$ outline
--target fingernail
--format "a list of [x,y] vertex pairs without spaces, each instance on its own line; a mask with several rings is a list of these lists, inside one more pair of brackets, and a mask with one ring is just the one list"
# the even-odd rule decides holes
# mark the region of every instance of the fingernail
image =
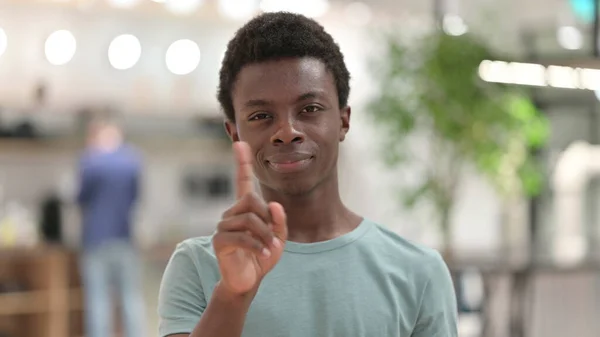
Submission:
[[267,258],[271,256],[271,252],[266,248],[263,248],[261,253],[263,257]]
[[275,248],[279,248],[281,247],[281,243],[279,239],[275,237],[274,237],[272,241],[272,243]]

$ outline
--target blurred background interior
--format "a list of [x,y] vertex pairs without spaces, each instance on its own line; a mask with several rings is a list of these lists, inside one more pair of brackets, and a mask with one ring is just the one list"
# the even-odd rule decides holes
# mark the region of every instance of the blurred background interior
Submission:
[[352,76],[350,102],[353,109],[351,134],[342,145],[340,164],[342,196],[351,208],[409,238],[442,251],[454,276],[459,300],[461,336],[543,337],[599,336],[600,294],[600,186],[595,175],[600,172],[600,78],[598,1],[592,0],[329,0],[0,0],[0,337],[84,337],[85,300],[80,279],[81,217],[75,198],[80,185],[78,167],[89,121],[100,115],[118,118],[126,138],[143,156],[143,172],[133,237],[140,250],[147,336],[157,336],[156,301],[161,274],[176,243],[186,238],[212,233],[223,210],[232,203],[232,158],[216,96],[218,73],[227,42],[244,21],[261,12],[288,10],[316,18],[338,41]]

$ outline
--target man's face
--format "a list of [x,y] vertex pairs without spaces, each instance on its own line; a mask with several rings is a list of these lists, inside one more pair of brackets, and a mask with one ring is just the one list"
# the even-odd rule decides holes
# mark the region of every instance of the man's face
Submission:
[[343,140],[349,128],[350,108],[340,108],[334,78],[321,61],[311,58],[291,58],[248,65],[241,70],[234,85],[232,97],[236,123],[227,122],[226,129],[233,141],[241,140],[249,143],[254,155],[254,171],[261,184],[265,187],[289,195],[307,194],[335,172],[337,163],[339,142]]
[[90,132],[89,141],[90,145],[101,149],[110,148],[114,147],[121,142],[122,138],[122,134],[120,130],[117,126],[110,124],[98,124],[90,126]]

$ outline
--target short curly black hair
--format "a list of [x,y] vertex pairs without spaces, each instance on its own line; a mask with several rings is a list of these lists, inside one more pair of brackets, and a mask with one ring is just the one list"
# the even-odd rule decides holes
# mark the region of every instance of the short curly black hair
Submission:
[[238,30],[233,38],[228,44],[220,72],[220,81],[217,96],[226,118],[235,123],[235,115],[232,100],[232,91],[237,76],[241,70],[246,65],[284,58],[312,57],[321,60],[333,75],[335,81],[340,107],[346,107],[350,90],[349,84],[350,75],[339,47],[330,34],[326,32],[322,26],[314,20],[298,14],[283,12],[265,13],[255,17]]

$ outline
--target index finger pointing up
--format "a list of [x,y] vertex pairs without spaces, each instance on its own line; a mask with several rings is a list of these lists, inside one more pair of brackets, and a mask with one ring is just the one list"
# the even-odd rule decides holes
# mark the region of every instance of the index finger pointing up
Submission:
[[254,192],[254,188],[252,162],[252,157],[251,150],[248,144],[245,142],[238,141],[233,144],[237,166],[236,191],[237,199],[241,198],[245,195]]

